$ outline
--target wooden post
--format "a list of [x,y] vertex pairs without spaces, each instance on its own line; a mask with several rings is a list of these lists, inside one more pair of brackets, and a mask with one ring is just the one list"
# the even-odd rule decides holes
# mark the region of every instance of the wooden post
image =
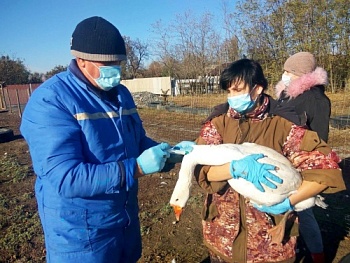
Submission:
[[30,82],[29,86],[28,95],[28,100],[31,95],[32,93],[32,86]]
[[19,113],[19,117],[21,117],[22,116],[21,107],[19,96],[18,89],[16,89],[16,93],[17,105]]
[[5,97],[4,91],[3,82],[0,82],[0,110],[6,110],[6,106]]
[[11,114],[12,112],[12,104],[9,92],[8,88],[6,88],[7,97],[8,99],[9,105],[8,105],[10,109]]
[[27,90],[27,103],[32,93],[32,90],[31,83],[29,87]]

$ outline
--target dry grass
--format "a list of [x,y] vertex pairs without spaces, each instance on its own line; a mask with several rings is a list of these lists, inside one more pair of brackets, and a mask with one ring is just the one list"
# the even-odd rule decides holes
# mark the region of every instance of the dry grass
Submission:
[[199,108],[197,107],[206,108],[211,108],[218,104],[223,103],[226,99],[227,94],[221,93],[223,94],[206,94],[187,96],[182,96],[170,97],[167,101],[172,102],[179,106],[194,107]]
[[341,158],[348,158],[349,163],[350,161],[350,129],[336,129],[331,127],[330,130],[329,135],[329,139],[328,143],[338,154]]
[[343,93],[330,94],[332,93],[327,93],[327,95],[330,99],[332,104],[332,116],[337,116],[344,115],[349,116],[350,114],[350,93],[348,92],[341,92]]

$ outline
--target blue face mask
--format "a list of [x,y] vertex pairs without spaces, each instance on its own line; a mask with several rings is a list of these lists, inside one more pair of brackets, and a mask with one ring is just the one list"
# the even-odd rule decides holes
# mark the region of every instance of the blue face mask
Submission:
[[230,107],[239,113],[242,113],[240,114],[247,112],[253,108],[255,104],[255,101],[251,99],[250,94],[251,93],[248,93],[240,95],[229,97],[228,98],[228,103]]
[[114,87],[120,84],[121,76],[121,67],[119,66],[97,66],[93,63],[99,70],[100,75],[99,78],[94,79],[98,86],[102,89],[106,91],[108,91]]

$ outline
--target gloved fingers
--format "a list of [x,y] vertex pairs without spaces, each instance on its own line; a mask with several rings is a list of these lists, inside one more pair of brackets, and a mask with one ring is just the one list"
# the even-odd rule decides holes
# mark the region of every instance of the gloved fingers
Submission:
[[159,144],[155,147],[159,146],[158,147],[162,150],[165,151],[171,148],[171,146],[167,143],[163,142]]
[[262,212],[273,214],[281,214],[293,209],[293,207],[291,206],[289,198],[286,198],[285,200],[280,203],[273,205],[270,206],[260,205],[253,204],[253,206],[257,209]]
[[268,171],[265,171],[263,174],[265,178],[269,178],[268,179],[280,184],[283,183],[283,179],[282,179],[276,175]]
[[161,143],[144,151],[136,160],[144,175],[145,174],[150,174],[155,172],[159,172],[160,170],[164,168],[166,160],[170,155],[170,153],[166,150],[170,148],[170,145],[166,143]]
[[191,152],[193,149],[192,145],[196,145],[196,143],[192,141],[183,141],[179,143],[174,146],[173,148],[179,150],[183,150],[189,152]]
[[189,153],[194,149],[190,148],[187,148],[175,146],[171,148],[170,151],[170,152],[178,154],[185,155]]
[[182,150],[184,150],[186,153],[187,154],[193,151],[193,147],[191,146],[185,146],[187,147],[183,147]]
[[197,144],[193,141],[182,141],[180,142],[174,146],[183,147],[184,147],[196,145]]
[[265,192],[265,190],[262,186],[260,182],[256,182],[255,184],[254,182],[254,185],[259,191],[264,192]]
[[160,154],[155,155],[154,158],[155,166],[157,167],[157,171],[154,172],[158,172],[161,171],[164,167],[167,159],[167,155],[168,153],[163,152],[162,154],[164,155],[158,155]]
[[190,153],[193,149],[193,147],[189,146],[184,147],[174,146],[175,147],[171,147],[173,148],[171,149],[178,150],[186,152],[186,154]]
[[260,165],[262,166],[261,167],[266,170],[276,170],[276,166],[270,164],[264,163]]
[[272,189],[276,189],[277,187],[275,184],[265,178],[262,178],[260,181],[261,183]]
[[161,143],[154,147],[157,152],[157,155],[159,155],[163,157],[164,158],[168,158],[170,157],[170,153],[167,150],[171,148],[171,146],[167,143],[163,143],[165,142]]
[[252,158],[257,161],[257,160],[262,158],[266,156],[265,155],[261,153],[259,154],[252,154],[247,156],[248,158]]

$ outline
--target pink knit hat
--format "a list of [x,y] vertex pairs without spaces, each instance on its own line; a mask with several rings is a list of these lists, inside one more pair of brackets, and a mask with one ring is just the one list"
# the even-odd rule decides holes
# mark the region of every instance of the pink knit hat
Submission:
[[315,58],[312,53],[306,52],[300,52],[293,55],[287,59],[284,65],[284,70],[289,72],[295,75],[300,76],[311,72],[315,70],[316,68],[316,62]]

